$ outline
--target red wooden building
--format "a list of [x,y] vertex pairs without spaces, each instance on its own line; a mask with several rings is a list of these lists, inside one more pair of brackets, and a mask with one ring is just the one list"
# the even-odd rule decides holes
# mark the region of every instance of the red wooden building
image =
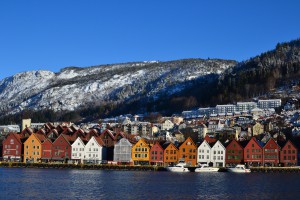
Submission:
[[270,138],[266,144],[264,145],[263,150],[263,162],[264,166],[278,166],[279,162],[279,156],[280,148],[278,144],[277,144],[273,138]]
[[244,150],[244,162],[247,163],[248,166],[261,166],[263,163],[263,150],[262,146],[257,140],[255,137],[252,137],[251,139],[245,147]]
[[244,150],[242,146],[235,140],[233,140],[227,145],[226,150],[226,156],[225,163],[229,165],[234,165],[242,163],[244,163]]
[[41,158],[42,162],[48,162],[52,160],[52,156],[53,144],[50,138],[46,139],[42,144],[42,153]]
[[70,136],[63,134],[62,134],[53,142],[52,153],[52,160],[55,161],[59,161],[64,162],[68,161],[71,157],[71,144],[72,142]]
[[283,146],[281,151],[280,154],[280,162],[285,166],[296,166],[298,162],[297,155],[298,155],[298,151],[294,144],[290,141],[287,141]]
[[22,162],[23,146],[22,140],[22,135],[15,133],[9,133],[3,141],[3,160],[5,161]]
[[155,165],[162,166],[163,164],[164,155],[163,157],[164,150],[160,144],[158,143],[160,142],[157,142],[151,147],[150,152],[150,159],[149,161],[151,165]]

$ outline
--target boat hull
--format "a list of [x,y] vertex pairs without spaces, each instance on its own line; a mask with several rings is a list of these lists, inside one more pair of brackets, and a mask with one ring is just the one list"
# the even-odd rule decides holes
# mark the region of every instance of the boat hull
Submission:
[[167,170],[171,172],[189,172],[189,169],[185,167],[167,167]]
[[219,170],[219,168],[197,168],[196,167],[195,172],[218,172]]

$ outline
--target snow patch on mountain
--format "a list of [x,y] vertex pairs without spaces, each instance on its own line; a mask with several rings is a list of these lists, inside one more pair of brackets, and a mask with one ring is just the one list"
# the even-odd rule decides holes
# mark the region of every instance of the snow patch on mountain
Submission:
[[99,105],[106,102],[124,102],[132,98],[153,97],[159,97],[160,94],[166,94],[170,95],[181,91],[190,85],[189,81],[204,77],[208,74],[217,74],[221,73],[228,68],[235,65],[236,61],[215,60],[187,59],[177,61],[161,62],[153,61],[117,64],[109,65],[96,66],[85,68],[71,67],[63,69],[57,73],[42,70],[19,73],[11,77],[6,78],[0,81],[0,110],[2,114],[11,114],[19,112],[24,109],[32,109],[36,110],[49,109],[56,111],[70,111],[90,105],[90,106]]

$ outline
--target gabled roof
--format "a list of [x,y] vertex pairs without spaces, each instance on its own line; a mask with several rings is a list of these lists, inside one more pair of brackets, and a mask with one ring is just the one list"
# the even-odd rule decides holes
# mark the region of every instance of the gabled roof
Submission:
[[264,148],[262,147],[264,146],[262,142],[258,141],[255,137],[252,137],[246,146],[248,146],[248,144],[253,140],[260,148]]
[[55,142],[61,137],[70,144],[68,145],[70,145],[75,141],[71,136],[63,134],[60,134],[53,143]]
[[38,130],[37,133],[41,134],[46,135],[46,133],[45,129],[42,128]]
[[21,131],[20,135],[21,134],[24,138],[27,132],[28,135],[30,135],[34,132],[33,131],[31,128],[27,127],[22,131]]
[[42,144],[44,144],[46,142],[51,142],[49,143],[53,144],[53,141],[51,139],[47,138],[46,138]]
[[52,129],[51,131],[47,133],[46,137],[49,138],[52,133],[56,136],[56,139],[59,135],[59,134],[57,130],[58,129]]
[[94,137],[97,142],[100,146],[104,147],[105,145],[105,144],[101,138],[99,137],[95,137],[93,135],[92,139]]
[[188,137],[184,142],[180,143],[179,148],[185,143],[188,141],[190,141],[191,142],[193,146],[197,147],[193,140],[192,141],[191,137]]
[[24,143],[20,140],[24,137],[22,135],[17,133],[12,132],[8,134],[7,134],[4,140],[5,140],[10,136],[14,137],[19,143]]
[[216,138],[212,138],[208,136],[210,135],[206,134],[205,138],[203,139],[209,143],[214,143],[218,140]]
[[236,143],[239,147],[243,149],[243,146],[240,144],[241,143],[236,140],[234,138],[233,140],[229,142],[226,146],[226,148],[233,143]]
[[265,143],[264,147],[266,147],[266,145],[270,142],[274,142],[277,146],[279,149],[280,147],[275,140],[271,137],[272,138],[268,138],[270,139]]
[[118,136],[122,136],[120,137],[125,138],[125,136],[123,132],[120,132],[116,133],[116,135],[114,137],[116,141],[118,138]]
[[201,141],[203,142],[197,147],[199,148],[202,144],[206,144],[211,150],[211,145],[205,140]]
[[164,150],[164,149],[157,140],[155,143],[151,148],[152,150],[152,147],[157,146],[162,150]]
[[144,143],[148,148],[149,146],[149,150],[151,148],[149,144],[150,143],[146,143],[148,142],[143,138],[142,138],[138,140],[136,144],[133,145],[135,145],[139,143],[140,142]]
[[105,129],[101,134],[101,135],[108,134],[114,141],[115,139],[115,138],[112,131],[108,129]]

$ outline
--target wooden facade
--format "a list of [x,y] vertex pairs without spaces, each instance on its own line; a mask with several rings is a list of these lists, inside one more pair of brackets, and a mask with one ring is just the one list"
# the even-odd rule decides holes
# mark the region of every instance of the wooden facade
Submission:
[[255,137],[252,137],[250,141],[248,143],[244,149],[244,162],[248,164],[250,166],[262,166],[263,162],[263,149],[261,145],[259,143]]
[[146,141],[142,138],[134,145],[133,144],[132,151],[132,159],[135,165],[136,164],[149,164],[149,157],[150,147]]
[[51,139],[46,139],[42,144],[42,151],[41,160],[44,162],[48,162],[52,160],[52,151],[53,145]]
[[4,161],[22,162],[22,158],[23,144],[21,140],[21,135],[16,133],[9,133],[3,141],[3,154],[2,156]]
[[242,146],[235,140],[233,140],[227,145],[226,150],[226,157],[225,161],[227,165],[232,165],[239,164],[244,162],[244,150]]
[[24,142],[24,157],[23,161],[26,162],[40,162],[42,154],[42,144],[45,140],[46,139],[43,135],[39,134],[32,133],[28,139]]
[[181,160],[185,162],[189,165],[195,166],[197,162],[197,158],[196,160],[197,154],[197,147],[193,141],[189,136],[179,147],[179,160]]
[[71,157],[71,144],[69,140],[69,136],[63,134],[59,134],[61,135],[53,142],[52,155],[52,160],[55,161],[59,161],[64,162],[68,161]]
[[163,145],[164,151],[164,161],[165,165],[173,165],[177,163],[178,163],[178,157],[179,151],[176,146],[172,143],[167,143]]
[[160,142],[157,142],[153,145],[152,146],[150,150],[150,155],[149,160],[151,165],[155,165],[162,166],[163,164],[164,158],[163,153],[164,155],[164,150],[160,144],[158,143]]
[[282,148],[281,152],[280,153],[280,161],[283,165],[284,166],[288,167],[291,166],[297,166],[298,160],[297,155],[298,157],[298,151],[294,144],[289,140],[285,144]]
[[264,145],[263,150],[263,162],[264,166],[270,166],[275,167],[273,166],[278,166],[279,162],[279,156],[280,148],[278,144],[277,144],[273,138],[270,138],[266,144]]

